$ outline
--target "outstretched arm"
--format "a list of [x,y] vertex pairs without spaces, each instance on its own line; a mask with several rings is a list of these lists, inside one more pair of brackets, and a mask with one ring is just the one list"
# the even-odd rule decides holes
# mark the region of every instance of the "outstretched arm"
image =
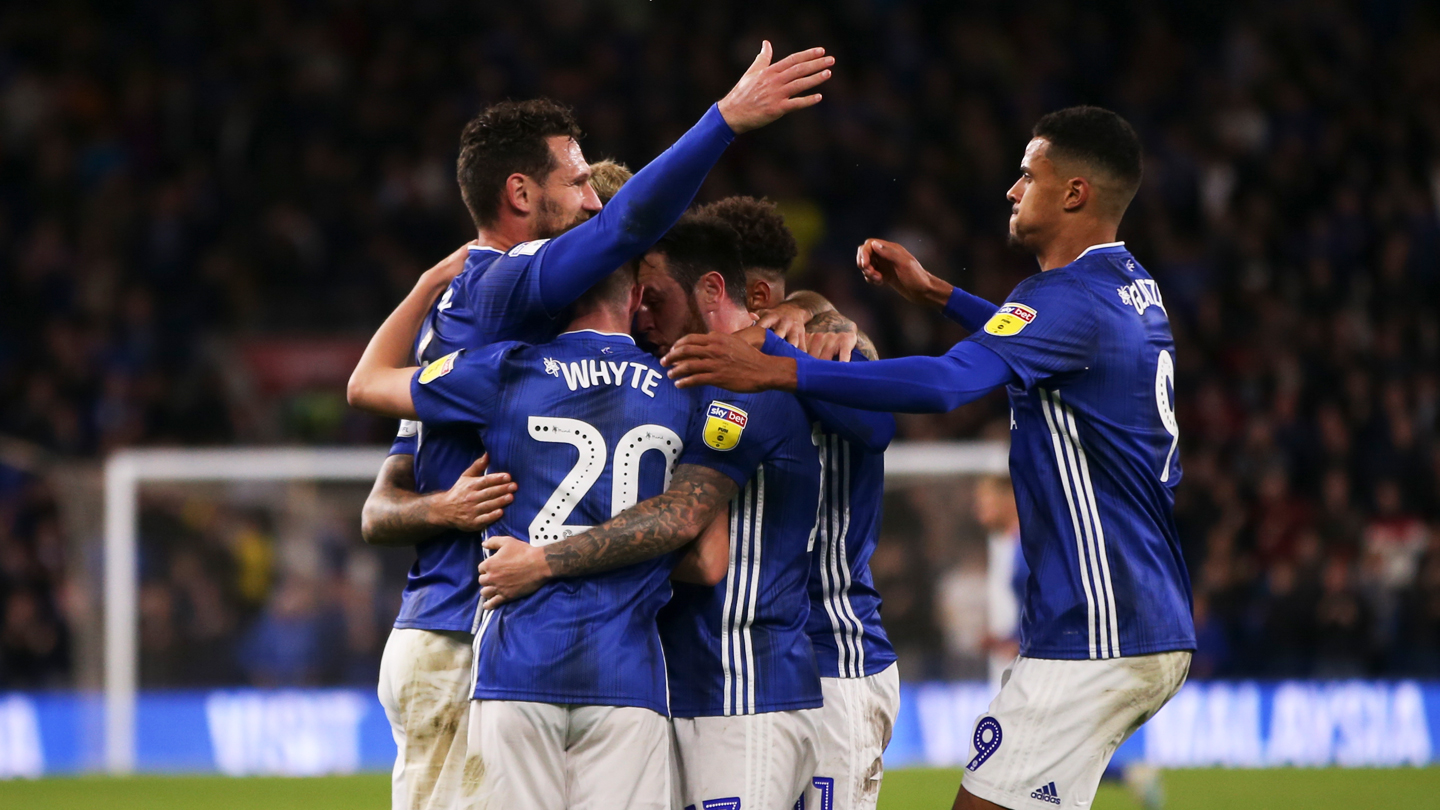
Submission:
[[888,285],[912,303],[941,308],[947,318],[960,324],[972,332],[979,331],[995,312],[997,307],[988,301],[951,285],[925,270],[911,253],[899,244],[878,239],[868,239],[857,250],[857,263],[866,281],[875,285]]
[[540,548],[512,538],[489,538],[484,545],[494,553],[479,566],[483,605],[488,610],[534,592],[549,579],[598,573],[650,559],[678,549],[695,539],[739,490],[734,480],[724,473],[700,465],[682,464],[676,468],[667,492],[637,504],[609,521],[586,532]]
[[536,268],[542,304],[550,315],[558,313],[623,263],[637,255],[659,239],[682,216],[709,172],[736,134],[769,124],[787,113],[819,103],[820,94],[803,95],[829,79],[834,61],[821,47],[798,52],[772,64],[771,44],[766,41],[754,62],[727,96],[711,108],[687,134],[633,177],[595,217],[552,240]]
[[[820,421],[827,431],[836,433],[872,452],[884,452],[896,433],[896,421],[890,413],[876,412],[848,407],[819,399],[804,398],[803,403],[812,416]],[[765,354],[796,359],[803,357],[803,353],[771,332],[766,332],[762,348]]]
[[941,357],[913,357],[844,364],[805,357],[790,358],[766,356],[736,336],[713,333],[683,337],[662,361],[679,388],[712,385],[740,392],[783,389],[810,398],[867,410],[920,413],[943,413],[975,400],[998,387],[1020,379],[998,354],[971,340],[962,341]]

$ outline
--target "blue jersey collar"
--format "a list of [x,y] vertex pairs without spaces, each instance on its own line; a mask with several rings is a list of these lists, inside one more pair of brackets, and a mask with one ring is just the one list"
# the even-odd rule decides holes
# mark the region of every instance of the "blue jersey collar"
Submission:
[[562,338],[574,336],[580,336],[591,337],[598,336],[603,338],[616,339],[626,341],[632,345],[636,345],[634,338],[630,334],[604,332],[593,329],[579,329],[561,333],[558,337]]
[[1077,261],[1093,251],[1099,251],[1117,248],[1124,248],[1125,243],[1121,240],[1116,242],[1104,243],[1090,246],[1081,252],[1075,259]]

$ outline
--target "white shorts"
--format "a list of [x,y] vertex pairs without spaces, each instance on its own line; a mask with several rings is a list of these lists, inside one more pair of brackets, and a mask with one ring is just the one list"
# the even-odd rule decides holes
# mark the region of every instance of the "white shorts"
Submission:
[[475,807],[479,776],[466,773],[479,765],[467,762],[466,725],[472,691],[472,635],[464,632],[393,629],[382,655],[377,693],[389,721],[398,752],[392,775],[392,810],[446,810]]
[[671,810],[673,795],[668,719],[652,710],[635,707],[562,705],[521,701],[475,700],[470,713],[469,738],[471,747],[486,752],[481,807],[491,810],[612,810],[619,807],[640,810]]
[[1010,809],[1090,808],[1102,774],[1115,750],[1179,690],[1188,672],[1192,654],[1186,650],[1103,660],[1059,660],[1019,657],[1004,675],[1001,689],[990,705],[987,714],[977,720],[962,785],[970,794]]
[[819,709],[818,764],[811,786],[807,791],[806,808],[813,810],[875,810],[883,774],[882,754],[891,737],[900,702],[898,667],[892,664],[879,673],[859,678],[821,678],[825,706]]
[[708,803],[717,810],[793,810],[816,771],[817,754],[815,741],[819,733],[819,708],[724,717],[673,718],[672,722],[675,758],[679,771],[680,807],[701,810]]

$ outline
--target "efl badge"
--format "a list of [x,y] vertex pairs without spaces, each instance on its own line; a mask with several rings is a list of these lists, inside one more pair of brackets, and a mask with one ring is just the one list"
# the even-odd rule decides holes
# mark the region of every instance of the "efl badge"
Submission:
[[1037,311],[1025,305],[1016,303],[1006,303],[1000,307],[984,327],[986,332],[998,336],[1008,336],[1017,334],[1037,317]]
[[748,413],[733,406],[715,401],[708,406],[706,423],[704,429],[704,439],[707,445],[713,449],[721,451],[729,451],[737,446],[748,420]]
[[449,373],[453,370],[456,358],[460,352],[456,351],[432,362],[420,372],[418,380],[420,384],[427,384]]

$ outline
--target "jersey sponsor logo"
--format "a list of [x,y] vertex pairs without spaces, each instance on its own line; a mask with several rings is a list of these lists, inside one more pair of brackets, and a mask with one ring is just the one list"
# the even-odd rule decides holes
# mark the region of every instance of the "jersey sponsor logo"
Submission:
[[1013,302],[1002,305],[987,323],[984,328],[987,333],[999,336],[1008,336],[1017,334],[1035,319],[1038,313],[1035,309],[1025,305]]
[[1031,798],[1057,805],[1062,804],[1054,782],[1052,781],[1029,794]]
[[1142,314],[1152,306],[1157,307],[1163,312],[1167,312],[1157,284],[1153,279],[1138,279],[1133,283],[1117,288],[1117,293],[1123,305],[1133,307],[1138,314]]
[[977,754],[966,766],[967,770],[974,771],[986,762],[1001,745],[1003,735],[1000,723],[994,717],[986,716],[978,720],[972,741]]
[[457,351],[439,358],[425,367],[419,374],[419,383],[424,385],[448,374],[452,371],[459,352]]
[[507,254],[512,257],[533,255],[550,239],[541,239],[521,243],[513,247]]
[[748,415],[746,411],[718,401],[712,401],[707,410],[707,417],[703,433],[706,444],[714,450],[729,451],[737,446],[748,421]]

